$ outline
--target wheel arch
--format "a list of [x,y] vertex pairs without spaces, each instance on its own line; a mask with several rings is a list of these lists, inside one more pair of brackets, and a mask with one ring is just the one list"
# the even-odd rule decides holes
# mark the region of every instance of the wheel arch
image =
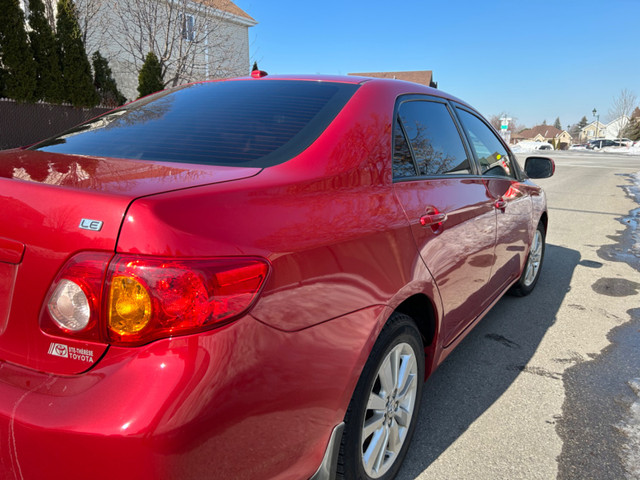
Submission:
[[547,231],[548,221],[548,214],[546,210],[544,211],[543,211],[540,218],[539,223],[542,223],[546,232]]
[[425,352],[425,380],[434,369],[434,355],[437,342],[438,329],[437,311],[433,301],[426,294],[418,293],[407,298],[395,307],[394,311],[402,313],[412,318],[421,334]]

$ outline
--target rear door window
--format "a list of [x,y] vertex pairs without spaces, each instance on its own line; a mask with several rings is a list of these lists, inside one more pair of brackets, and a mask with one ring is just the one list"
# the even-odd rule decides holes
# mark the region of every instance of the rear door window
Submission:
[[447,106],[443,103],[432,101],[413,100],[404,102],[399,106],[398,117],[400,124],[403,128],[420,176],[461,175],[472,174],[470,164],[458,130]]

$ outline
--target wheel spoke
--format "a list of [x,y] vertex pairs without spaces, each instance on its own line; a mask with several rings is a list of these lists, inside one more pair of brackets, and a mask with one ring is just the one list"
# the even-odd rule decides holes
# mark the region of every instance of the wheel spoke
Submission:
[[375,432],[382,428],[384,425],[384,414],[380,413],[377,413],[366,421],[363,428],[362,439],[363,442],[371,436]]
[[375,393],[376,392],[371,392],[369,398],[367,405],[367,410],[383,411],[386,407],[386,397],[381,396]]
[[385,396],[392,392],[394,387],[394,383],[393,378],[394,378],[393,369],[391,363],[391,358],[387,357],[383,363],[380,370],[378,374],[382,390],[386,394]]
[[394,413],[394,424],[397,424],[403,427],[408,428],[412,416],[410,411],[402,406]]
[[392,379],[393,387],[396,388],[398,387],[399,376],[399,372],[401,365],[401,358],[400,351],[397,347],[390,353],[390,359]]
[[377,472],[382,464],[386,452],[386,448],[388,443],[389,433],[387,427],[376,431],[363,457],[367,470],[371,472]]
[[389,448],[388,449],[390,454],[396,455],[400,450],[402,446],[403,440],[400,435],[400,429],[398,424],[393,420],[389,429],[389,439],[388,444]]
[[402,355],[402,364],[401,369],[399,375],[398,392],[398,396],[403,397],[405,396],[407,391],[410,387],[412,383],[411,373],[416,370],[415,358],[410,355]]

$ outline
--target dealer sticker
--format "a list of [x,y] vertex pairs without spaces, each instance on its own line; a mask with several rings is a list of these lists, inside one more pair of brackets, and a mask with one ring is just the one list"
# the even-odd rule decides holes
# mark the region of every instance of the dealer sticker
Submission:
[[64,344],[52,342],[49,347],[48,354],[54,356],[85,362],[92,363],[94,362],[94,353],[92,350],[73,347]]

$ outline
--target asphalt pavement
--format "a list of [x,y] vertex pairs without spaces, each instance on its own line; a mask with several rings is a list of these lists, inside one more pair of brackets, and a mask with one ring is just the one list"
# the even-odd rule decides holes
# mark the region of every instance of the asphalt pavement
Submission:
[[640,220],[640,188],[635,187],[632,175],[640,171],[640,156],[573,151],[569,152],[545,152],[557,162],[555,176],[539,181],[548,195],[549,219],[546,251],[541,276],[534,292],[525,298],[504,297],[426,382],[417,431],[398,480],[459,479],[588,479],[609,480],[640,479],[640,251],[633,252],[637,224]]

